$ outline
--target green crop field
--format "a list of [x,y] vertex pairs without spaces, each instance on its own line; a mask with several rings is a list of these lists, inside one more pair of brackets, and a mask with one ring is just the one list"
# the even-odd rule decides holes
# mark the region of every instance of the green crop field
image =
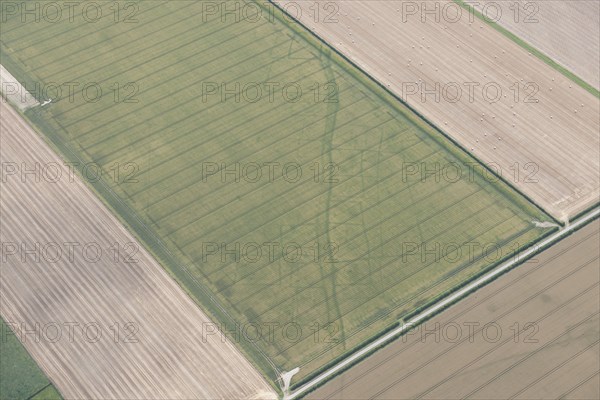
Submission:
[[[57,391],[27,352],[19,340],[13,333],[10,327],[5,323],[3,319],[0,320],[0,399],[5,399],[18,400],[22,399],[53,400],[61,399],[60,395]],[[26,336],[30,340],[34,340],[32,336]]]
[[[92,24],[76,12],[73,21],[26,23],[18,13],[11,13],[2,24],[1,63],[42,101],[53,99],[51,104],[28,110],[26,114],[69,160],[92,164],[79,169],[107,203],[272,381],[278,373],[301,366],[296,382],[393,326],[406,314],[455,287],[548,232],[532,222],[552,220],[505,183],[485,174],[471,157],[300,26],[268,8],[239,8],[248,15],[262,9],[260,18],[236,20],[235,15],[223,17],[201,1],[144,1],[115,15],[115,1],[101,2],[103,16]],[[90,165],[102,166],[102,180],[96,180],[97,170]],[[66,82],[78,84],[68,97]],[[53,84],[63,86],[60,96]]]

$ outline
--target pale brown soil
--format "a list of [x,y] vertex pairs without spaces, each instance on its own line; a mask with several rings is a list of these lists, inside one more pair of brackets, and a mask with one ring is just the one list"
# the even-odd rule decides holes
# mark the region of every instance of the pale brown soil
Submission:
[[[464,399],[554,399],[559,397],[585,399],[594,399],[600,397],[600,351],[598,345],[600,338],[599,314],[600,310],[599,221],[595,221],[524,264],[413,330],[410,334],[397,340],[309,395],[308,399]],[[525,329],[527,323],[534,324]],[[469,325],[474,326],[470,333]]]
[[[487,5],[486,11],[493,20],[498,19],[498,23],[512,32],[566,68],[597,89],[600,85],[600,2],[596,0],[578,0],[574,1],[554,0],[544,0],[540,1],[520,0],[501,1],[495,0],[482,0],[476,8],[481,11],[488,3],[495,3],[491,6]],[[496,7],[502,11],[498,18],[496,12],[489,7]],[[520,12],[516,11],[518,3]]]
[[4,102],[7,100],[15,106],[22,110],[39,105],[39,102],[15,79],[9,71],[4,68],[4,66],[0,65],[0,91],[2,95],[0,101]]
[[[229,341],[224,341],[221,335],[204,335],[210,320],[97,198],[80,179],[69,182],[67,169],[63,167],[62,178],[55,183],[43,178],[36,181],[35,176],[7,176],[0,190],[0,236],[3,246],[0,280],[0,311],[4,320],[13,327],[26,348],[65,398],[112,399],[273,398],[275,393],[257,371]],[[1,115],[0,156],[2,163],[25,164],[31,170],[36,162],[42,168],[52,162],[61,167],[64,163],[33,130],[21,116],[3,102],[0,106]],[[32,249],[54,243],[66,250],[65,242],[78,242],[72,255],[40,251],[33,255],[20,252],[12,256],[5,245],[12,243]],[[103,251],[100,260],[94,263],[95,252],[84,256],[82,246],[96,244]],[[139,249],[134,256],[137,262],[126,262],[126,246],[132,243]],[[119,257],[109,250],[116,243],[120,247]],[[86,337],[82,328],[87,324],[94,327],[86,331]],[[70,335],[67,327],[77,323]],[[114,326],[118,323],[121,329],[117,335]]]

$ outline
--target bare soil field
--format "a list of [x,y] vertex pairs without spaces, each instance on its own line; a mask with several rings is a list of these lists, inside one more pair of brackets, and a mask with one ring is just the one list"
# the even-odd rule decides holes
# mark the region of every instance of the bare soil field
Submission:
[[466,398],[497,399],[600,398],[599,374],[600,368],[599,354],[600,328],[598,316],[600,311],[599,270],[599,221],[595,221],[524,264],[418,327],[309,395],[309,399],[462,399]]
[[[596,0],[581,0],[573,1],[547,0],[531,2],[527,0],[505,1],[484,0],[473,6],[478,10],[483,11],[485,7],[490,18],[509,30],[565,67],[596,88],[600,88],[600,3]],[[500,10],[500,14],[495,10]]]
[[[597,98],[525,50],[510,39],[450,1],[426,2],[432,10],[437,2],[440,12],[429,14],[416,2],[409,2],[417,9],[407,9],[404,1],[345,1],[321,2],[320,14],[316,15],[314,3],[284,1],[278,1],[310,29],[342,53],[480,159],[489,165],[539,205],[559,219],[565,220],[597,202],[599,193],[600,102]],[[328,9],[336,11],[327,23],[322,14]]]
[[[0,311],[3,318],[65,398],[141,399],[162,398],[275,398],[274,391],[231,342],[218,333],[207,317],[159,265],[118,222],[114,216],[79,179],[71,174],[62,161],[36,134],[17,112],[1,102],[1,141],[0,152],[3,168],[0,208],[1,220],[2,261],[0,271]],[[38,173],[22,173],[27,168]]]
[[[4,66],[0,65],[0,93],[9,101],[21,110],[22,110],[39,105],[38,101],[22,87],[20,83],[11,75],[9,71],[4,68]],[[1,101],[5,101],[3,98]]]

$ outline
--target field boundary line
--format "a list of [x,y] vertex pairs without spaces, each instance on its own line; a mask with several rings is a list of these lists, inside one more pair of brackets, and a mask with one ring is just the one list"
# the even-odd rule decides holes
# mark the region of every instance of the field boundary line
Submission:
[[283,395],[285,400],[295,399],[315,388],[344,370],[379,348],[387,344],[400,335],[459,300],[493,280],[500,275],[523,262],[540,251],[551,245],[600,216],[600,208],[597,208],[576,221],[528,248],[511,260],[499,265],[498,267],[442,300],[431,306],[408,321],[369,344],[360,349],[337,364],[311,380],[291,393]]
[[[525,304],[533,298],[538,296],[564,279],[572,275],[599,258],[597,256],[594,260],[590,260],[571,271],[567,274],[562,276],[548,285],[538,290],[531,296],[525,299],[505,312],[495,317],[496,320],[501,319]],[[447,321],[459,318],[465,315],[477,307],[499,294],[501,295],[504,290],[509,288],[521,278],[516,277],[503,284],[498,288],[494,288],[493,292],[474,303],[464,310],[459,309],[458,313],[454,313]],[[549,260],[531,267],[522,275],[523,279],[543,268],[549,263],[565,255],[567,252],[572,251],[579,245],[595,235],[599,235],[597,230],[575,243],[560,251],[557,255],[551,256]],[[355,378],[354,382],[361,379],[391,359],[398,356],[419,342],[419,339],[411,341],[406,341],[407,345],[399,350],[387,355],[383,361],[372,366]],[[327,399],[328,400],[341,391],[343,388],[335,390]],[[444,322],[443,328],[451,322]]]
[[465,0],[452,0],[457,4],[464,9],[470,12],[482,21],[521,47],[526,50],[546,64],[597,98],[600,98],[600,91],[593,86],[547,55],[508,29],[495,22],[485,18],[483,14],[476,9]]

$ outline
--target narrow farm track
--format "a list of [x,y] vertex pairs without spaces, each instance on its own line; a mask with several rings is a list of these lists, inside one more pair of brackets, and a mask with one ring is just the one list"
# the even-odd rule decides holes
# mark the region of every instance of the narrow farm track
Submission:
[[[83,183],[77,177],[71,182],[62,161],[37,135],[19,114],[2,102],[0,106],[1,135],[0,156],[2,163],[48,166],[60,166],[62,173],[57,181],[39,176],[8,175],[2,184],[0,201],[2,256],[0,271],[0,313],[12,327],[27,349],[65,398],[141,399],[160,398],[275,398],[275,392],[230,341],[224,341],[221,334],[205,335],[212,323],[208,318]],[[82,250],[85,245],[102,251],[97,262],[96,255]],[[26,254],[17,248],[35,249],[37,244],[40,250]],[[134,262],[128,262],[131,247],[135,246]],[[71,254],[66,250],[67,242],[76,243]],[[120,248],[118,256],[109,249]]]
[[313,400],[374,399],[572,399],[599,399],[600,389],[598,371],[600,366],[598,342],[599,334],[599,250],[598,246],[600,223],[596,220],[529,260],[519,267],[411,330],[388,346],[305,397]]

